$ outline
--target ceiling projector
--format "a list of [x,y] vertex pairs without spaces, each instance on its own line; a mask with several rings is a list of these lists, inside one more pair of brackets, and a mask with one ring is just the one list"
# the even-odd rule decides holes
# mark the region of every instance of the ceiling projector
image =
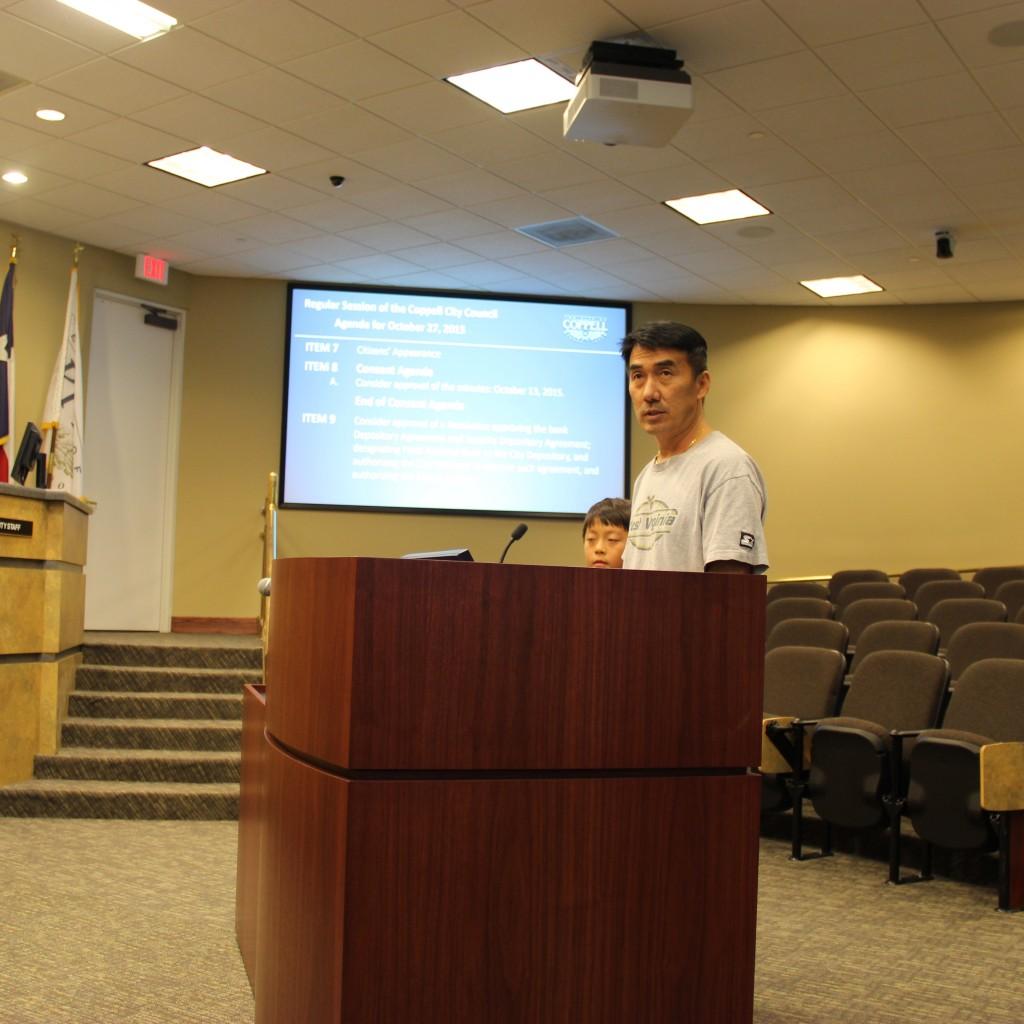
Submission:
[[582,69],[576,79],[576,92],[563,113],[563,134],[568,140],[596,142],[608,145],[665,146],[692,113],[693,99],[691,79],[673,50],[622,43],[594,41],[589,49]]

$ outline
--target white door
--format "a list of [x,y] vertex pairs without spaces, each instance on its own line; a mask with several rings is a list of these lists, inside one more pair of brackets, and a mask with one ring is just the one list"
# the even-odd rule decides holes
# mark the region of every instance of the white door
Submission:
[[174,311],[166,314],[179,322],[176,330],[144,324],[147,309],[138,301],[98,292],[95,297],[86,385],[83,492],[98,505],[89,522],[85,616],[86,630],[169,631],[170,625],[173,545],[184,316]]

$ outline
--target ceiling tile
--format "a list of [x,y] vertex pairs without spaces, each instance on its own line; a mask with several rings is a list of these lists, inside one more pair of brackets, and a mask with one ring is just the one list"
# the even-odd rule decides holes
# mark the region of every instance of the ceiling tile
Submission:
[[286,246],[271,246],[247,251],[239,257],[258,270],[272,273],[290,271],[306,265],[309,261],[307,257]]
[[843,170],[856,170],[888,166],[912,161],[916,154],[892,131],[884,129],[878,131],[838,138],[807,140],[800,142],[797,147],[804,155],[823,170],[831,173]]
[[881,168],[837,172],[835,176],[849,191],[868,202],[878,199],[887,199],[912,195],[934,194],[945,190],[940,178],[922,162],[908,162],[908,163]]
[[844,203],[826,207],[813,207],[791,210],[785,214],[787,221],[816,240],[821,241],[823,237],[844,231],[881,229],[882,223],[878,216],[865,206],[857,202],[848,200]]
[[853,38],[883,33],[889,30],[919,24],[926,18],[916,0],[857,0],[856,4],[822,2],[822,0],[766,0],[776,13],[808,44],[816,46]]
[[527,277],[501,263],[485,260],[481,260],[474,263],[465,265],[452,270],[451,275],[466,284],[476,287],[486,287],[500,283],[508,285]]
[[[289,167],[280,172],[281,176],[321,192],[335,200],[343,199],[350,202],[356,195],[398,186],[397,180],[350,158],[335,155],[303,165]],[[331,179],[336,175],[344,177],[344,183],[339,187],[335,187]]]
[[90,178],[90,183],[135,200],[147,203],[159,203],[171,200],[177,197],[194,193],[200,186],[180,178],[149,167],[134,165],[130,165],[98,174]]
[[497,200],[472,206],[472,211],[507,227],[512,228],[564,218],[568,215],[568,211],[537,197],[527,195],[518,197]]
[[372,34],[423,20],[432,16],[449,12],[451,7],[447,0],[390,0],[386,3],[367,3],[360,0],[303,0],[303,5],[342,26],[348,31],[364,37]]
[[551,3],[546,0],[486,0],[472,8],[473,16],[530,53],[541,54],[574,46],[587,46],[595,39],[610,39],[633,32],[636,27],[610,4],[600,0],[562,0],[558,3]]
[[126,34],[103,23],[96,19],[62,4],[54,3],[50,0],[22,0],[4,5],[7,13],[43,29],[64,40],[100,53],[109,53],[122,48],[132,40]]
[[459,289],[462,283],[459,279],[436,271],[421,271],[414,274],[400,276],[393,279],[393,283],[404,288]]
[[673,229],[681,216],[670,208],[659,203],[655,205],[650,204],[608,212],[602,216],[602,224],[622,236],[631,236],[644,233],[652,234]]
[[652,252],[624,239],[612,238],[573,247],[573,254],[577,259],[594,266],[614,268],[623,263],[651,258]]
[[412,248],[432,243],[434,239],[423,233],[397,223],[382,223],[380,224],[357,228],[344,232],[344,236],[348,239],[382,252],[390,252],[400,249]]
[[812,178],[763,186],[758,190],[756,199],[768,207],[774,212],[784,216],[793,211],[811,208],[825,208],[847,204],[851,202],[850,194],[833,179],[822,176]]
[[5,72],[27,80],[35,81],[65,72],[94,60],[97,56],[92,50],[62,38],[52,33],[13,16],[9,13],[0,11],[0,40],[2,44],[2,67]]
[[322,230],[336,232],[382,222],[386,219],[377,214],[337,198],[325,199],[289,208],[288,215]]
[[46,204],[28,195],[13,199],[5,187],[0,187],[0,215],[13,223],[47,232],[70,231],[80,224],[85,224],[89,220],[84,216],[74,214],[62,208]]
[[12,156],[24,151],[46,146],[55,140],[44,132],[31,129],[5,121],[0,121],[0,129],[4,156]]
[[699,124],[687,123],[673,141],[672,146],[694,159],[706,161],[716,158],[740,157],[749,154],[753,154],[778,141],[772,138],[761,121],[750,114],[738,114]]
[[228,139],[265,128],[265,122],[194,93],[189,93],[169,101],[152,106],[133,114],[133,120],[176,135],[193,138],[203,144],[222,149]]
[[398,185],[394,187],[351,196],[351,201],[355,204],[385,216],[399,218],[424,215],[441,211],[449,208],[449,204],[443,200],[420,189],[406,185]]
[[972,153],[952,154],[935,164],[939,176],[946,182],[954,187],[969,185],[990,184],[1005,181],[1024,180],[1024,144],[1006,148]]
[[291,119],[282,119],[281,127],[302,137],[336,151],[342,150],[346,153],[355,153],[409,139],[410,133],[378,116],[348,103],[344,103],[319,112]]
[[338,105],[337,97],[275,68],[265,67],[260,70],[213,86],[204,91],[207,96],[224,104],[276,125],[287,127],[284,123],[301,115],[313,115],[331,110]]
[[[0,95],[0,118],[39,132],[48,137],[60,137],[110,120],[116,117],[113,113],[39,86],[27,85]],[[67,115],[63,122],[45,122],[35,117],[35,112],[43,108],[58,108]],[[6,133],[3,138],[6,144],[7,138]]]
[[621,181],[628,187],[659,202],[669,199],[718,191],[728,188],[730,182],[692,160],[686,163],[666,168],[621,176]]
[[114,171],[133,166],[131,163],[65,139],[54,139],[24,150],[19,149],[11,153],[28,164],[70,178],[91,178],[102,173]]
[[126,118],[119,118],[70,135],[69,141],[108,153],[134,163],[142,163],[188,149],[195,145],[194,140],[168,134]]
[[283,210],[308,204],[316,201],[320,198],[318,193],[304,186],[275,175],[269,174],[219,186],[228,195],[270,210]]
[[872,35],[824,47],[820,51],[821,57],[850,88],[859,91],[944,75],[958,66],[956,56],[933,24],[923,24],[909,28]]
[[48,190],[45,194],[45,203],[70,209],[77,215],[95,218],[101,218],[130,209],[139,205],[136,201],[86,183],[71,183]]
[[317,233],[315,229],[307,224],[280,214],[270,213],[263,213],[256,216],[245,218],[232,222],[232,228],[237,229],[242,233],[267,243],[291,243],[298,239],[307,239]]
[[106,220],[98,220],[91,223],[78,225],[75,233],[76,241],[115,251],[132,251],[146,238],[145,234],[137,229],[122,225],[113,224]]
[[283,63],[281,69],[326,90],[349,100],[357,100],[429,81],[429,76],[369,42],[356,40]]
[[524,195],[525,190],[497,175],[481,169],[474,169],[467,172],[425,179],[418,183],[420,188],[432,194],[453,203],[472,205]]
[[494,222],[462,210],[453,209],[449,211],[405,219],[405,224],[442,240],[455,241],[493,233],[496,226]]
[[974,77],[995,105],[1003,107],[1015,107],[1021,105],[1024,94],[1024,60],[1019,60],[1014,62],[975,70]]
[[315,14],[296,3],[260,0],[245,1],[192,22],[192,26],[200,32],[217,39],[266,62],[278,64],[353,39],[352,35],[337,24]]
[[374,255],[374,250],[366,246],[348,239],[330,235],[320,235],[311,238],[297,239],[290,242],[290,247],[296,251],[326,263],[336,263],[342,260],[363,256]]
[[253,249],[260,245],[259,240],[235,230],[230,225],[215,227],[208,227],[180,232],[171,237],[171,241],[176,241],[185,246],[194,247],[214,255],[226,255]]
[[456,11],[372,36],[370,42],[436,79],[524,59],[530,54],[477,20],[478,9],[471,15]]
[[421,269],[417,265],[405,260],[385,254],[377,254],[372,256],[360,257],[353,259],[339,261],[337,265],[344,270],[349,270],[364,275],[368,278],[379,280],[405,274],[417,273]]
[[780,182],[813,177],[820,169],[788,145],[767,143],[758,151],[744,154],[705,160],[707,167],[730,183],[743,188],[750,188]]
[[443,175],[450,175],[470,170],[470,163],[423,139],[414,138],[386,146],[361,151],[359,155],[360,163],[387,173],[402,181],[413,183],[421,180]]
[[186,218],[170,210],[149,206],[141,206],[111,215],[107,220],[109,224],[133,229],[141,233],[143,237],[150,238],[178,234],[183,231],[197,229],[203,226],[200,222]]
[[274,127],[263,127],[256,131],[232,137],[225,148],[233,156],[270,171],[279,171],[312,163],[330,157],[330,151],[298,136]]
[[255,72],[262,66],[258,60],[188,27],[183,27],[153,39],[138,43],[118,52],[118,61],[156,75],[163,79],[190,90],[202,90],[218,83]]
[[476,255],[460,247],[444,243],[435,243],[406,249],[399,254],[406,259],[427,268],[440,269],[468,264],[477,259]]
[[98,59],[86,65],[47,79],[43,84],[56,92],[123,115],[127,115],[183,95],[182,89],[153,75],[148,74],[112,59]]
[[221,224],[235,221],[260,213],[260,208],[231,197],[219,191],[202,188],[196,188],[186,195],[162,202],[160,205],[188,217],[193,217],[208,224]]
[[760,112],[760,119],[772,130],[799,150],[804,142],[867,134],[883,127],[878,118],[855,97],[849,96],[812,101]]
[[892,127],[899,127],[989,111],[993,108],[991,103],[969,74],[962,73],[866,91],[862,95],[864,102]]
[[602,179],[568,187],[545,190],[539,194],[551,202],[575,213],[597,219],[604,212],[638,206],[643,202],[643,196],[635,190],[609,178]]
[[455,87],[443,82],[430,82],[363,100],[362,107],[412,132],[420,134],[472,124],[501,116],[491,108]]
[[972,115],[902,128],[898,133],[916,152],[929,159],[938,158],[942,161],[939,165],[940,170],[945,170],[945,158],[952,155],[1013,146],[1018,143],[1017,136],[1000,115],[993,112]]
[[559,151],[550,148],[546,151],[491,165],[494,174],[530,191],[537,191],[582,184],[603,179],[604,175],[591,165]]
[[858,256],[868,253],[901,248],[906,246],[907,240],[889,227],[874,227],[865,229],[846,230],[816,235],[817,240],[831,250],[845,256]]
[[1017,61],[1021,56],[1020,46],[1001,46],[993,44],[988,38],[990,31],[1005,22],[1024,20],[1024,3],[1019,2],[944,19],[938,22],[938,27],[961,59],[970,69]]
[[[661,45],[673,47],[689,68],[703,75],[715,71],[804,50],[804,43],[784,22],[759,0],[747,1],[661,25],[653,33]],[[743,25],[742,35],[736,31],[736,25]]]
[[510,230],[463,239],[459,244],[483,257],[495,260],[526,253],[544,251],[546,247],[522,234]]
[[750,111],[756,111],[846,94],[846,87],[817,56],[807,50],[712,73],[707,76],[713,85],[736,103]]

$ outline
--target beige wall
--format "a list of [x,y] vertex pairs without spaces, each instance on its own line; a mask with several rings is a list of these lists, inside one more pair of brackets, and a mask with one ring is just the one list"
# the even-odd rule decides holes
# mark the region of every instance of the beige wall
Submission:
[[[873,566],[895,572],[912,565],[943,564],[961,567],[1023,560],[1024,477],[1018,443],[1024,432],[1024,303],[924,307],[796,308],[636,306],[633,322],[672,317],[692,323],[710,339],[713,384],[707,416],[757,457],[768,481],[771,576],[826,575],[838,567]],[[174,272],[168,292],[133,281],[131,258],[90,249],[82,257],[82,316],[86,338],[94,287],[187,308],[173,614],[180,616],[243,616],[256,614],[262,503],[268,472],[278,468],[286,288],[283,282],[190,277]],[[469,546],[479,560],[497,560],[514,518],[286,511],[280,517],[280,555],[397,555],[407,551]],[[16,307],[19,421],[39,415],[62,326],[71,243],[23,229]],[[536,519],[509,561],[578,565],[579,521]],[[635,430],[632,445],[634,471],[652,454],[650,439]]]

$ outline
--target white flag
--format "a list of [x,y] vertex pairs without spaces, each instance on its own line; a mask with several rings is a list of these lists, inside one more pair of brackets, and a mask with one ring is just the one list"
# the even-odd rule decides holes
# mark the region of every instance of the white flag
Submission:
[[76,265],[72,270],[62,343],[53,372],[41,426],[47,432],[44,443],[50,488],[63,491],[78,497],[82,497],[83,463],[82,370],[79,330],[78,270]]

